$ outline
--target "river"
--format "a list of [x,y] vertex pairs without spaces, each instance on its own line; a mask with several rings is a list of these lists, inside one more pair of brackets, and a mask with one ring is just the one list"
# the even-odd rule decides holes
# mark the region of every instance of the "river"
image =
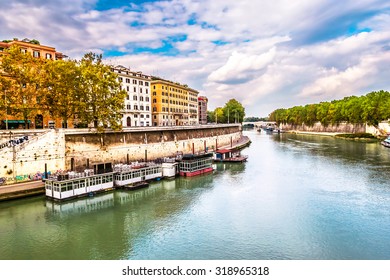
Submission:
[[289,259],[301,260],[318,259],[390,259],[390,150],[377,143],[367,143],[321,136],[286,134],[268,135],[253,130],[243,132],[251,138],[252,144],[242,152],[250,157],[245,164],[218,164],[214,174],[154,182],[148,188],[135,191],[118,190],[104,194],[59,204],[48,200],[41,196],[0,203],[0,259],[16,260],[83,259],[93,260],[148,259],[168,260],[173,259],[272,259],[280,260]]

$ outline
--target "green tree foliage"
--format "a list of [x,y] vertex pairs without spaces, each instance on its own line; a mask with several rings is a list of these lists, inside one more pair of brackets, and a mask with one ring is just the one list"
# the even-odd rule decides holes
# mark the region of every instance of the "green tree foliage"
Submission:
[[225,117],[224,112],[222,107],[218,107],[214,110],[215,122],[218,123],[224,123],[228,121],[226,119],[225,121]]
[[382,90],[381,91],[368,93],[367,95],[358,97],[354,96],[346,97],[340,100],[336,100],[329,102],[322,102],[318,104],[310,104],[303,106],[297,106],[286,109],[275,109],[269,116],[269,120],[280,123],[298,125],[304,124],[308,125],[312,125],[316,122],[320,122],[324,125],[337,124],[341,122],[358,123],[366,123],[370,125],[377,125],[381,121],[390,119],[390,93]]
[[241,103],[234,99],[230,99],[225,105],[223,108],[223,112],[225,117],[225,121],[229,123],[241,123],[243,120],[245,116],[245,110]]
[[87,123],[93,123],[94,127],[100,129],[108,127],[115,129],[121,128],[121,113],[126,95],[125,91],[120,89],[120,84],[117,80],[117,75],[111,71],[110,66],[102,64],[102,56],[92,53],[86,53],[80,62],[80,66],[81,82],[79,90],[79,110],[78,115],[81,121]]

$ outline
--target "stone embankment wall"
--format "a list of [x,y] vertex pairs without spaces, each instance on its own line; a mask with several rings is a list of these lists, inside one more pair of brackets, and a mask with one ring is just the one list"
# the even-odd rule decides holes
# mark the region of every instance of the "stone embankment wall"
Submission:
[[121,132],[109,132],[101,134],[92,133],[80,130],[74,131],[68,130],[65,135],[66,151],[65,155],[66,159],[65,168],[70,170],[73,164],[74,169],[82,170],[87,167],[87,161],[91,167],[95,163],[113,162],[113,164],[118,163],[125,163],[128,161],[134,161],[153,160],[159,158],[173,156],[177,153],[188,153],[204,151],[206,149],[210,151],[218,147],[229,145],[239,140],[242,135],[241,127],[239,124],[231,125],[205,125],[194,127],[153,127],[133,129],[125,129]]
[[45,171],[45,163],[48,171],[64,170],[65,166],[65,140],[63,131],[53,130],[12,130],[0,133],[0,176],[2,183],[12,183],[20,181],[33,180],[37,180],[41,179]]
[[314,132],[339,133],[370,133],[377,136],[385,136],[390,133],[390,126],[388,121],[379,122],[378,126],[374,126],[363,124],[353,124],[344,122],[336,125],[332,125],[324,126],[319,122],[315,123],[313,126],[304,125],[306,124],[298,125],[282,124],[279,126],[282,130],[291,131]]
[[366,125],[364,124],[359,124],[341,123],[337,125],[333,125],[323,126],[319,121],[312,126],[304,125],[306,124],[299,125],[281,124],[280,127],[283,130],[289,131],[290,130],[309,132],[317,132],[338,133],[362,133],[366,132]]
[[61,170],[70,170],[73,164],[74,170],[81,170],[87,166],[87,160],[91,166],[96,163],[110,162],[114,163],[124,163],[128,161],[140,161],[145,159],[149,160],[176,155],[177,152],[186,153],[196,152],[215,149],[217,147],[226,146],[238,141],[242,137],[241,124],[230,124],[225,125],[206,125],[191,127],[153,127],[131,128],[118,132],[97,133],[88,129],[17,130],[8,131],[0,133],[0,184],[42,179],[46,165],[47,171],[52,173]]

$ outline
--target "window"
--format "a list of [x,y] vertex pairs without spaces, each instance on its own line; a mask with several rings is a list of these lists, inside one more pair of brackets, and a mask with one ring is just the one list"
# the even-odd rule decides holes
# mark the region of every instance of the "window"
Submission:
[[149,118],[149,115],[146,115],[146,118]]
[[46,53],[46,59],[51,59],[52,57],[53,56],[49,53]]
[[147,111],[151,110],[149,108],[149,106],[146,106],[145,110]]
[[144,106],[142,105],[140,105],[140,110],[144,110]]
[[146,94],[148,94],[148,89],[146,89]]
[[142,93],[142,88],[140,88],[140,93]]
[[149,86],[149,82],[145,82],[145,86]]
[[133,84],[137,84],[137,80],[134,79],[133,82]]
[[136,87],[133,87],[133,91],[136,92]]
[[[138,110],[138,105],[134,105],[134,110]],[[136,118],[136,115],[135,116]]]
[[21,53],[26,54],[27,53],[27,49],[21,49]]
[[156,103],[158,101],[155,99],[153,99],[153,103]]
[[156,92],[153,92],[153,96],[156,96]]
[[126,83],[130,83],[130,79],[128,78],[126,78]]
[[143,81],[139,81],[139,85],[143,85]]
[[137,96],[135,95],[133,95],[133,100],[137,101],[135,100],[137,100]]
[[143,96],[140,96],[140,101],[144,101],[143,98]]
[[122,82],[124,80],[122,79],[124,78],[120,77],[118,78],[119,82]]
[[142,118],[144,118],[144,115],[142,114],[139,116]]
[[38,51],[33,51],[33,57],[38,58],[40,57],[40,52]]
[[127,106],[128,111],[129,110],[131,110],[131,105],[129,103]]
[[154,84],[153,89],[156,89],[156,86]]
[[145,97],[145,101],[148,102],[149,102],[149,97]]

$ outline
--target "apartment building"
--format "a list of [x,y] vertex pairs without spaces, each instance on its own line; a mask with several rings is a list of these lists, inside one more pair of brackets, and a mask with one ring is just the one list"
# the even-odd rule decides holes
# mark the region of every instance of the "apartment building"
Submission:
[[124,89],[127,93],[124,103],[122,122],[123,127],[152,126],[151,103],[150,91],[151,81],[151,76],[143,74],[142,72],[131,71],[131,69],[120,65],[112,68],[112,71],[118,75],[118,79],[121,84],[121,89]]
[[[0,114],[3,117],[0,121],[0,129],[11,129],[27,127],[30,128],[50,128],[67,126],[69,124],[63,124],[60,118],[54,118],[46,113],[44,110],[37,110],[36,115],[26,122],[20,116],[10,115],[7,105],[8,94],[4,90],[0,95],[5,104],[4,113]],[[0,53],[9,48],[15,45],[19,47],[22,53],[29,53],[36,58],[56,60],[60,60],[66,57],[63,53],[59,52],[53,47],[42,45],[36,40],[32,40],[26,39],[20,40],[16,39],[10,40],[5,40],[0,42]],[[1,75],[11,79],[13,78],[6,73],[0,73]],[[74,126],[70,120],[70,127]]]
[[207,124],[207,107],[208,101],[207,97],[203,96],[199,96],[198,99],[198,110],[199,124]]
[[152,120],[153,126],[171,126],[194,125],[198,124],[198,106],[197,97],[199,92],[190,88],[186,85],[183,85],[155,77],[154,76],[151,84],[152,98]]
[[0,42],[0,51],[4,51],[2,50],[9,48],[14,45],[15,45],[19,46],[22,52],[25,53],[31,53],[33,57],[38,58],[42,58],[56,60],[60,60],[67,56],[59,52],[58,53],[54,47],[40,45],[38,41],[25,38],[26,39],[24,39],[20,41],[16,39],[12,40],[6,40],[2,42]]

